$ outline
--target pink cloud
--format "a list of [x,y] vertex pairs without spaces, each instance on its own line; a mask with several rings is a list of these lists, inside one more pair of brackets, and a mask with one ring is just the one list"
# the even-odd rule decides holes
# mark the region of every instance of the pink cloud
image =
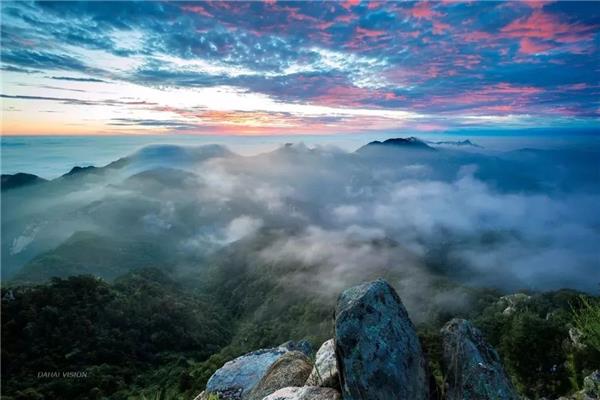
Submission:
[[[384,31],[380,31],[372,29],[367,29],[359,27],[355,27],[354,34],[350,39],[344,46],[351,49],[358,49],[365,48],[371,51],[378,48],[383,48],[387,42],[386,39],[389,39],[391,36],[389,32]],[[368,42],[368,46],[364,45]]]
[[481,63],[482,59],[483,58],[479,55],[473,54],[470,54],[459,56],[453,62],[454,66],[457,66],[462,67],[466,69],[472,69],[474,68]]
[[277,11],[286,13],[287,17],[294,20],[315,23],[320,23],[319,19],[303,13],[301,13],[299,9],[291,6],[287,6],[285,7],[277,7]]
[[214,16],[209,12],[202,6],[200,5],[187,5],[182,7],[183,10],[194,13],[204,16],[213,18],[212,17]]
[[373,95],[373,91],[369,89],[356,87],[357,86],[340,86],[328,87],[322,94],[312,99],[315,103],[330,106],[362,106],[364,100],[369,98]]
[[359,17],[355,14],[354,14],[348,13],[350,14],[340,15],[335,18],[335,22],[340,23],[345,23],[349,24],[355,21]]
[[578,84],[566,85],[564,87],[565,89],[572,90],[584,90],[590,88],[590,87],[591,86],[586,83],[576,83]]
[[379,1],[369,1],[367,5],[367,8],[370,10],[376,9],[382,6],[383,3]]
[[450,25],[442,22],[440,21],[434,21],[432,22],[433,26],[433,33],[438,34],[440,34],[449,29],[450,29]]
[[509,83],[498,83],[487,88],[483,90],[484,92],[491,93],[515,94],[520,95],[530,95],[537,94],[543,92],[543,90],[539,88],[531,86],[519,86],[513,85]]
[[436,11],[431,8],[428,2],[419,2],[408,11],[413,18],[431,20],[435,17],[440,16],[442,14]]
[[432,22],[432,32],[435,34],[441,34],[450,29],[452,27],[439,19],[447,14],[445,14],[437,11],[432,8],[429,2],[419,2],[414,6],[408,10],[408,14],[413,18],[426,20]]
[[418,131],[425,132],[444,131],[448,128],[447,127],[442,125],[431,123],[420,123],[422,124],[417,124],[412,127],[414,129]]
[[379,101],[401,101],[406,100],[405,96],[400,95],[388,90],[377,90],[349,85],[335,85],[327,88],[318,95],[312,98],[311,101],[317,104],[332,106],[382,108],[376,103]]
[[355,31],[357,35],[361,36],[362,37],[375,38],[386,35],[389,33],[385,31],[375,30],[366,29],[359,27],[357,27]]
[[581,24],[572,24],[561,22],[558,17],[549,13],[545,12],[540,9],[536,9],[527,17],[520,18],[510,23],[500,30],[504,37],[536,39],[562,41],[576,41],[589,39],[593,34],[594,27]]
[[465,33],[461,34],[462,39],[469,42],[478,42],[483,41],[490,40],[495,38],[495,36],[489,33],[482,31],[470,31]]
[[481,107],[478,109],[482,110],[495,112],[504,113],[512,113],[517,112],[519,111],[518,107],[513,106],[515,105],[503,104],[505,105],[498,105]]
[[523,3],[533,9],[540,9],[544,7],[544,6],[553,2],[554,1],[548,0],[524,0]]
[[382,95],[385,100],[404,100],[407,98],[404,96],[395,94],[394,92],[386,92],[382,94]]
[[388,32],[384,31],[365,29],[360,27],[356,27],[355,32],[351,39],[347,42],[345,46],[352,49],[358,49],[362,47],[365,43],[369,42],[369,51],[378,48],[372,44],[381,39],[389,38],[390,36]]
[[344,8],[348,10],[360,4],[360,0],[347,0],[339,4]]
[[581,114],[581,111],[574,107],[562,106],[555,106],[550,108],[549,107],[548,111],[553,114],[557,114],[565,116],[577,116]]
[[523,110],[529,105],[535,104],[536,95],[544,91],[539,88],[531,86],[518,86],[507,83],[499,83],[477,89],[444,95],[438,95],[430,96],[425,100],[414,103],[414,107],[427,109],[433,106],[439,106],[444,108],[468,107],[473,113],[494,111],[497,112],[507,112]]
[[425,75],[429,77],[430,78],[435,78],[439,76],[440,74],[440,69],[439,67],[435,65],[430,65],[426,70]]
[[542,53],[555,47],[550,44],[537,41],[527,38],[522,38],[519,43],[519,51],[524,54],[535,54]]

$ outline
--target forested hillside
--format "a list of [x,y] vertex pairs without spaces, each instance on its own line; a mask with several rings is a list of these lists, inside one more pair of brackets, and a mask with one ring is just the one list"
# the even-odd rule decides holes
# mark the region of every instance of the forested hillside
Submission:
[[[205,284],[201,291],[189,288],[157,270],[148,269],[135,271],[117,279],[111,284],[90,276],[55,279],[44,285],[2,289],[2,337],[3,399],[98,399],[102,398],[133,399],[144,393],[149,397],[162,392],[169,398],[186,399],[202,390],[209,376],[226,361],[251,350],[277,345],[289,340],[306,338],[315,346],[332,336],[333,305],[301,294],[291,294],[263,269],[258,275],[239,265],[237,271],[214,275],[214,271],[203,277]],[[498,350],[516,387],[529,398],[556,397],[579,390],[584,376],[600,364],[600,350],[598,346],[598,300],[572,291],[563,291],[504,297],[493,291],[469,290],[472,304],[457,315],[471,318]],[[441,347],[439,329],[451,317],[440,314],[439,318],[417,324],[418,332],[429,360],[429,365],[440,386],[444,384],[440,364]],[[37,373],[45,371],[81,371],[85,378],[39,378]]]

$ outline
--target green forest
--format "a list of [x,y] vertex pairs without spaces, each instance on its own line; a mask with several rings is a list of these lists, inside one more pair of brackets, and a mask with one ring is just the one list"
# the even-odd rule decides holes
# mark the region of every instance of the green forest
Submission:
[[[2,399],[30,400],[75,398],[80,399],[191,399],[201,391],[210,375],[225,362],[248,351],[280,344],[289,340],[309,339],[315,349],[332,335],[333,303],[287,293],[272,275],[244,268],[232,272],[215,267],[194,279],[171,276],[156,269],[141,269],[130,272],[110,282],[88,275],[70,277],[32,286],[10,286],[2,289]],[[516,387],[529,398],[556,397],[576,391],[582,383],[583,377],[600,364],[600,304],[598,299],[569,290],[503,297],[497,290],[466,289],[473,300],[462,316],[471,319],[498,350]],[[439,329],[452,316],[432,309],[430,319],[416,325],[426,352],[430,368],[440,388],[445,380],[440,368],[441,348]],[[45,378],[43,372],[81,372],[83,377]]]

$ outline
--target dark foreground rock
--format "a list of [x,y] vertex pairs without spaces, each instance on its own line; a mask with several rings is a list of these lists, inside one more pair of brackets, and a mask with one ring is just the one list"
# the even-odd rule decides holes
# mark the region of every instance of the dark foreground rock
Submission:
[[313,367],[311,366],[310,359],[304,353],[297,351],[290,351],[277,359],[270,367],[267,371],[264,376],[251,392],[248,396],[249,400],[261,400],[265,397],[275,392],[280,389],[291,386],[303,386]]
[[306,386],[302,387],[289,387],[281,389],[270,395],[263,400],[340,400],[341,398],[339,392],[331,388],[327,388],[311,386]]
[[248,399],[251,392],[264,377],[275,362],[286,353],[290,352],[290,348],[297,348],[289,342],[281,346],[274,348],[258,350],[239,357],[226,363],[218,370],[213,374],[207,383],[205,391],[206,395],[213,394],[218,395],[221,400],[244,400]]
[[480,331],[468,321],[460,319],[453,319],[444,326],[441,331],[443,342],[443,359],[446,370],[448,389],[447,400],[486,400],[490,399],[505,400],[518,400],[519,398],[504,370],[497,352],[485,340]]
[[324,387],[339,388],[339,376],[336,357],[335,354],[335,349],[334,340],[331,339],[323,343],[323,344],[316,353],[315,364],[306,382],[306,385],[311,386],[319,386]]
[[340,377],[343,400],[388,400],[392,399],[423,400],[427,399],[429,394],[426,364],[415,329],[398,295],[392,287],[384,280],[379,280],[348,289],[341,294],[337,302],[335,328],[335,348]]

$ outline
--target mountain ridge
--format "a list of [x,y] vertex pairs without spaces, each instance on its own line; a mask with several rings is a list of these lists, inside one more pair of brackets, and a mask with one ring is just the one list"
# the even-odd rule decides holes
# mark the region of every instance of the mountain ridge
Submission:
[[375,147],[398,148],[414,150],[429,151],[437,151],[436,149],[430,146],[424,141],[415,137],[409,137],[407,138],[392,138],[382,141],[373,141],[358,149],[357,152],[363,152],[368,149]]

